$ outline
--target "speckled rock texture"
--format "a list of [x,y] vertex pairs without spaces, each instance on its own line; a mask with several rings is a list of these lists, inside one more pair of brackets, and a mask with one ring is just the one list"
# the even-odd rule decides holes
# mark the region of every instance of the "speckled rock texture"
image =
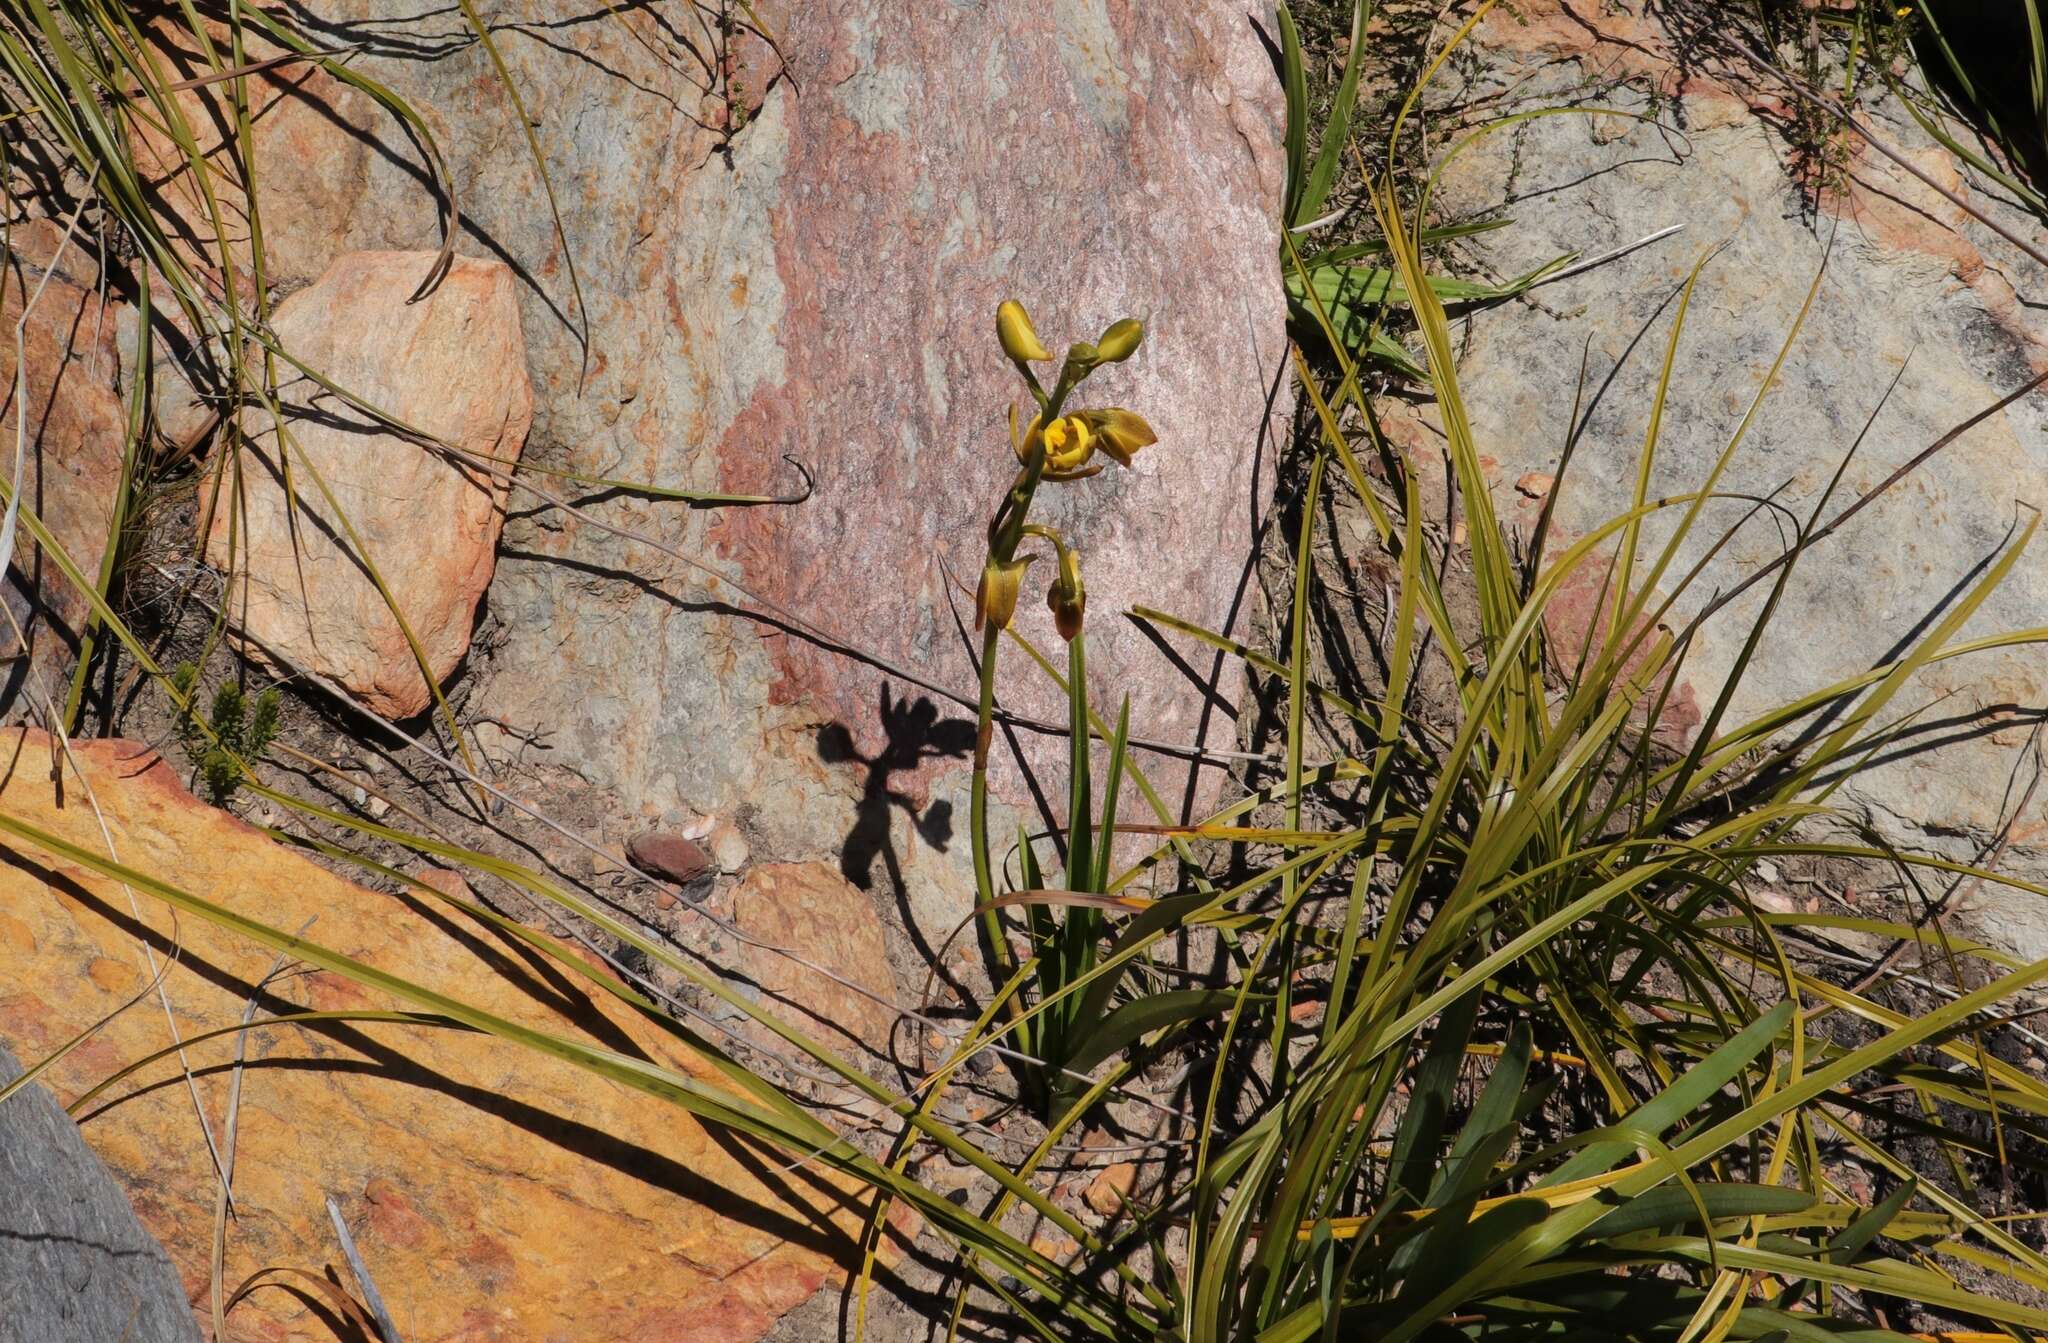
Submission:
[[[735,958],[766,1004],[848,1057],[888,1059],[902,1055],[897,1045],[913,1041],[907,1024],[904,1041],[897,1041],[898,1015],[888,1004],[905,1000],[888,964],[884,929],[871,903],[829,864],[765,864],[750,871],[732,895],[734,923],[752,942],[739,947]],[[768,1048],[776,1043],[759,1023],[749,1023],[749,1032]],[[802,965],[768,948],[802,948],[806,960]]]
[[[1473,240],[1460,263],[1508,275],[1569,249],[1592,256],[1679,223],[1685,231],[1515,302],[1470,313],[1463,327],[1459,372],[1480,449],[1495,459],[1496,506],[1526,530],[1542,503],[1514,487],[1528,472],[1557,472],[1585,348],[1589,360],[1576,451],[1558,486],[1557,537],[1578,535],[1625,506],[1681,285],[1702,250],[1713,250],[1685,320],[1650,493],[1695,488],[1743,418],[1822,263],[1827,267],[1806,325],[1721,488],[1776,498],[1802,521],[1868,422],[1829,516],[1956,425],[2048,368],[2048,326],[2039,309],[2048,274],[2033,260],[1853,135],[1841,175],[1814,198],[1797,187],[1782,132],[1789,110],[1784,87],[1741,72],[1716,41],[1710,7],[1539,0],[1485,22],[1467,95],[1510,87],[1533,104],[1571,98],[1661,116],[1661,126],[1607,116],[1541,118],[1495,135],[1452,164],[1439,199],[1454,218],[1505,210],[1514,226]],[[2036,392],[1974,429],[1802,559],[1770,632],[1734,698],[1737,715],[1791,699],[1894,656],[1929,628],[2048,497],[2048,394]],[[1929,666],[1892,707],[1920,719],[1832,799],[1898,841],[1974,860],[2011,824],[2005,866],[2037,879],[2048,873],[2048,815],[2041,796],[2016,815],[2034,766],[2029,737],[2048,706],[2048,650],[2033,646]],[[2041,225],[1968,178],[1893,104],[1866,113],[1871,132],[2022,237],[2041,239]],[[1760,585],[1705,626],[1674,700],[1692,719],[1713,702],[1768,585]],[[2037,542],[1962,637],[2037,626],[2048,607],[2048,543]],[[2048,955],[2048,904],[1983,886],[1971,895],[1982,931],[2027,957]],[[1715,560],[1677,612],[1680,620],[1781,552],[1781,528],[1759,516]],[[1749,506],[1733,500],[1710,508],[1679,572]],[[1436,435],[1426,411],[1396,426],[1428,458]]]
[[[470,659],[479,701],[495,717],[549,732],[548,756],[633,813],[745,814],[764,858],[838,863],[855,840],[890,850],[873,871],[934,945],[969,907],[966,854],[948,817],[964,817],[966,708],[797,634],[738,614],[753,594],[970,699],[975,677],[965,636],[988,516],[1015,467],[1003,421],[1022,391],[992,338],[997,302],[1021,297],[1058,347],[1132,313],[1148,322],[1146,348],[1089,385],[1087,403],[1138,408],[1159,431],[1134,470],[1044,492],[1042,517],[1065,528],[1087,559],[1094,687],[1108,713],[1129,693],[1134,736],[1229,746],[1239,686],[1219,660],[1192,655],[1193,678],[1118,613],[1141,600],[1216,628],[1245,621],[1243,564],[1260,510],[1266,425],[1286,416],[1275,216],[1283,172],[1278,87],[1243,6],[1076,0],[1040,5],[842,0],[754,7],[776,42],[709,24],[707,10],[547,4],[494,34],[536,130],[560,204],[566,252],[504,88],[461,22],[438,10],[395,22],[380,6],[324,0],[309,7],[315,31],[423,111],[461,196],[460,253],[501,260],[515,273],[535,410],[523,463],[684,489],[786,493],[801,488],[792,456],[816,476],[803,505],[715,511],[529,475],[634,540],[515,493],[488,598],[491,649]],[[396,123],[335,94],[334,121],[363,128],[370,150],[335,160],[361,187],[347,208],[312,213],[272,278],[298,286],[343,251],[436,247],[440,215],[419,150]],[[1040,717],[1063,715],[1051,682],[1012,649],[1004,703]],[[292,79],[268,105],[278,122],[329,97],[318,80]],[[1019,733],[1050,797],[1062,796],[1055,739]],[[1173,756],[1141,756],[1177,807],[1188,794],[1187,770]],[[263,190],[290,194],[313,168],[286,154]],[[1023,605],[1022,632],[1052,642],[1040,588]],[[1034,793],[1006,766],[1001,797],[1030,809]],[[820,753],[822,729],[848,748]]]
[[[32,1083],[0,1104],[0,1184],[8,1193],[0,1202],[0,1301],[7,1302],[0,1338],[28,1343],[98,1343],[115,1338],[135,1343],[198,1343],[200,1336],[178,1277],[162,1248],[136,1218],[123,1187],[93,1153],[70,1118],[42,1085]],[[23,1072],[18,1060],[0,1047],[0,1087],[14,1081]]]

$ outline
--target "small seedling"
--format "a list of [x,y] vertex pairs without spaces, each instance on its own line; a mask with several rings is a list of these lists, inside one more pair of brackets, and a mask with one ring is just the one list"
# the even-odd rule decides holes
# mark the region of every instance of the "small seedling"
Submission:
[[188,661],[175,668],[171,681],[183,700],[178,719],[179,738],[189,754],[197,757],[199,775],[211,803],[224,807],[244,780],[244,762],[261,754],[275,737],[280,724],[281,696],[274,687],[260,692],[252,706],[241,687],[232,681],[216,689],[208,716],[211,734],[202,732],[193,711],[199,669]]

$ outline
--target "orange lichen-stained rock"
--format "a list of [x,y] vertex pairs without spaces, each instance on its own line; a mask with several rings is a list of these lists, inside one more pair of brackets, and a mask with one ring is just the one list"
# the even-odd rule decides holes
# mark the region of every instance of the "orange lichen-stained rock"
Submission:
[[[413,1340],[752,1340],[836,1273],[849,1251],[862,1199],[818,1175],[763,1174],[779,1166],[668,1103],[483,1034],[388,1023],[282,1025],[251,1032],[234,1136],[235,1215],[227,1230],[227,1283],[268,1265],[287,1265],[353,1285],[323,1205],[332,1196],[403,1336]],[[60,806],[49,779],[50,740],[20,731],[0,739],[0,815],[98,853],[107,852],[96,815],[103,816],[118,861],[218,905],[516,1022],[648,1060],[703,1085],[709,1072],[669,1036],[555,964],[448,905],[367,890],[326,871],[226,813],[198,804],[147,747],[117,740],[75,744]],[[236,1022],[253,995],[261,1018],[335,1005],[357,1011],[401,1006],[376,990],[323,993],[332,976],[292,963],[266,981],[276,953],[187,912],[174,925],[165,906],[10,834],[1,844],[0,899],[11,931],[0,942],[0,1042],[30,1063],[121,1006],[144,983],[142,942],[177,961],[163,983],[184,1038]],[[159,1063],[118,1084],[79,1114],[85,1138],[123,1181],[143,1222],[165,1245],[197,1310],[205,1313],[216,1180],[192,1100],[174,1065]],[[43,1077],[67,1104],[120,1065],[168,1043],[164,1014],[149,1002],[120,1014]],[[328,1321],[297,1295],[258,1290],[230,1318],[235,1337],[285,1343],[333,1339]],[[223,1137],[234,1045],[228,1036],[192,1045],[189,1062],[216,1141]]]
[[[433,702],[406,628],[436,681],[451,673],[468,650],[477,603],[492,576],[509,484],[485,474],[482,462],[516,463],[532,418],[532,394],[511,269],[499,262],[459,257],[429,296],[413,299],[436,259],[427,252],[356,252],[341,257],[313,284],[279,305],[273,327],[285,350],[377,412],[469,454],[459,460],[401,434],[302,378],[282,392],[286,433],[280,435],[268,412],[248,411],[240,463],[240,506],[214,508],[206,535],[206,558],[235,575],[234,612],[255,653],[316,674],[390,717],[412,717]],[[402,626],[376,577],[406,617]]]
[[[44,278],[41,266],[88,265],[84,244],[75,239],[60,252],[55,231],[19,229],[8,264],[21,272],[9,275],[0,304],[0,325],[10,334],[0,352],[0,423],[6,427],[0,454],[0,478],[12,480],[16,429],[21,430],[25,449],[23,475],[29,486],[24,498],[87,580],[96,579],[112,524],[126,437],[126,413],[118,388],[120,358],[114,341],[119,305],[104,300],[60,270]],[[64,682],[90,610],[87,599],[22,525],[5,582],[5,601],[28,635],[42,691],[63,702]],[[0,671],[0,706],[18,706],[19,675]],[[0,641],[10,653],[17,646],[14,626],[0,621]],[[17,360],[26,396],[17,397]],[[10,335],[21,325],[19,349]]]
[[768,864],[750,871],[733,896],[736,926],[754,941],[745,948],[747,969],[771,1010],[784,1014],[835,1050],[867,1048],[887,1057],[896,1020],[897,986],[888,962],[883,926],[866,893],[855,888],[834,868],[823,863]]

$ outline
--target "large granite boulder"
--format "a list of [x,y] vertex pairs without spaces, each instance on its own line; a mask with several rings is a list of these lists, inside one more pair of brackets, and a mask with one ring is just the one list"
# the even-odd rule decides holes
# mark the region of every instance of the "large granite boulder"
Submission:
[[[487,604],[501,643],[470,661],[486,711],[507,723],[545,726],[553,760],[629,813],[745,813],[764,858],[837,862],[881,790],[918,815],[892,832],[894,889],[934,945],[969,907],[963,847],[941,821],[965,791],[964,707],[783,627],[737,614],[754,594],[929,682],[971,697],[975,673],[956,619],[969,611],[988,515],[1014,468],[1003,417],[1022,392],[993,343],[993,311],[1004,297],[1025,299],[1050,342],[1093,337],[1112,319],[1135,313],[1150,330],[1138,359],[1097,376],[1089,401],[1139,408],[1160,433],[1133,470],[1046,493],[1044,510],[1084,551],[1094,614],[1091,673],[1108,712],[1129,692],[1134,736],[1229,745],[1236,685],[1206,657],[1193,678],[1116,613],[1143,600],[1217,628],[1243,619],[1243,559],[1263,502],[1258,478],[1265,425],[1286,410],[1275,210],[1282,177],[1277,86],[1243,7],[1070,0],[1044,6],[839,1],[754,6],[773,43],[743,22],[724,35],[700,16],[556,8],[493,32],[547,161],[567,246],[505,90],[480,44],[440,16],[399,23],[361,0],[324,0],[307,8],[309,27],[423,112],[461,197],[460,252],[502,260],[515,275],[535,404],[524,464],[680,489],[783,493],[799,488],[792,455],[816,477],[802,506],[713,511],[533,474],[614,531],[515,494]],[[340,161],[363,185],[349,208],[294,218],[329,233],[274,257],[273,280],[300,285],[345,250],[434,248],[443,214],[420,150],[402,126],[335,93],[330,118],[367,136],[371,152]],[[1013,652],[1004,703],[1039,716],[1062,717],[1052,685]],[[318,80],[292,79],[267,104],[278,119],[329,96]],[[1143,755],[1176,805],[1188,790],[1181,761]],[[1063,759],[1063,746],[1027,732],[1019,740],[1040,766]],[[308,165],[288,161],[261,189],[291,193]],[[1047,642],[1051,623],[1034,597],[1021,628]],[[1028,807],[1032,793],[1011,773],[1001,792]],[[819,755],[821,728],[848,749]]]

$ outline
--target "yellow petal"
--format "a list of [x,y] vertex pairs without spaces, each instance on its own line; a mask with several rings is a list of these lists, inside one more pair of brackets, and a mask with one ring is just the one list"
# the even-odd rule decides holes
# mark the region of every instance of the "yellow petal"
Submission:
[[1015,453],[1021,465],[1028,465],[1030,452],[1034,442],[1040,435],[1040,416],[1034,415],[1026,428],[1020,436],[1017,426],[1016,409],[1014,403],[1010,406],[1009,415],[1010,433]]
[[990,622],[997,628],[1007,628],[1013,618],[1018,601],[1024,572],[1036,558],[1036,554],[1028,554],[1007,564],[999,564],[992,558],[986,563],[977,589],[975,626],[978,630]]
[[1129,467],[1135,454],[1142,448],[1157,443],[1156,435],[1142,416],[1125,409],[1113,408],[1082,413],[1094,431],[1096,445],[1124,466]]

